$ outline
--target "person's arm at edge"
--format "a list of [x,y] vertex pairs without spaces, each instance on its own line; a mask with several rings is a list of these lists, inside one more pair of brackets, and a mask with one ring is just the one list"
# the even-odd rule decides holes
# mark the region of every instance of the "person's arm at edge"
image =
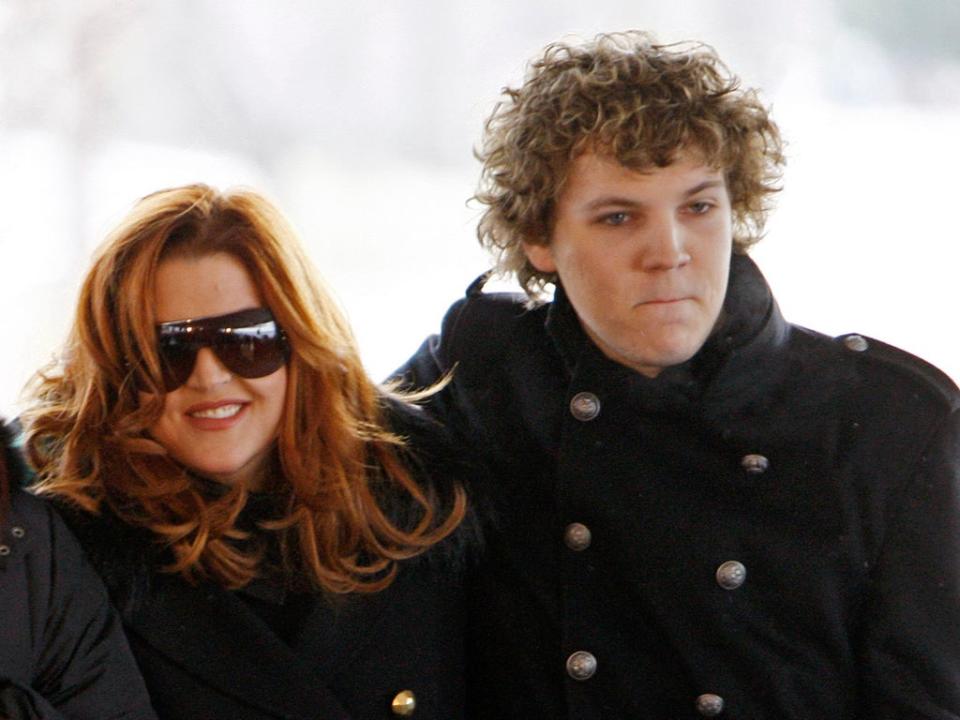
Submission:
[[927,448],[921,453],[918,471],[898,502],[899,512],[887,536],[874,571],[863,625],[862,678],[858,717],[873,720],[903,720],[907,718],[947,720],[960,718],[960,409],[954,407]]

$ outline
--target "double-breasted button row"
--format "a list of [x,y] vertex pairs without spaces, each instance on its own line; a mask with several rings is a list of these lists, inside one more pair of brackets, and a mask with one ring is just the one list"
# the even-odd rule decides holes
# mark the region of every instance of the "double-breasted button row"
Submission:
[[574,652],[567,658],[566,665],[567,674],[573,679],[579,681],[584,681],[590,679],[596,673],[598,664],[595,656],[591,652],[581,650]]
[[[570,400],[569,409],[572,416],[580,422],[588,422],[597,418],[601,411],[601,403],[599,397],[592,392],[584,391],[575,394]],[[586,681],[593,677],[597,670],[597,659],[591,652],[580,650],[570,654],[566,661],[566,671],[569,677],[577,681]],[[574,552],[580,552],[589,548],[592,541],[592,534],[589,528],[582,523],[574,522],[566,526],[563,537],[565,545]]]

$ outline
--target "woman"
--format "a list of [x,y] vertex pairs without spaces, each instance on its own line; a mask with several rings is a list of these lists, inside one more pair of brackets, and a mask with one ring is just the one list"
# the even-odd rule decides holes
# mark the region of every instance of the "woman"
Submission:
[[83,556],[78,544],[49,506],[17,489],[24,473],[18,454],[11,448],[11,434],[0,422],[0,717],[14,720],[113,719],[148,720],[155,717],[117,617],[110,605],[103,585]]
[[42,377],[29,423],[27,451],[38,473],[38,490],[80,510],[74,528],[98,566],[119,609],[158,714],[165,718],[293,718],[460,717],[462,701],[461,612],[457,570],[463,532],[453,533],[465,515],[465,494],[443,463],[436,432],[412,404],[377,389],[365,375],[347,325],[311,272],[292,232],[273,206],[251,191],[220,192],[197,184],[145,197],[107,240],[83,284],[75,323],[61,367]]

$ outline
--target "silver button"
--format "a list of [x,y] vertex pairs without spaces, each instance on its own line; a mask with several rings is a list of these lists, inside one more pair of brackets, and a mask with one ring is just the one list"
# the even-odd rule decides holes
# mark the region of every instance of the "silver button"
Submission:
[[592,653],[585,651],[576,651],[569,656],[566,662],[566,669],[569,676],[574,680],[583,681],[590,679],[596,673],[597,667],[597,661],[595,657]]
[[857,352],[865,352],[869,347],[869,343],[864,337],[858,334],[852,334],[844,338],[843,343],[848,349]]
[[715,694],[707,693],[699,696],[696,701],[696,707],[698,712],[705,717],[714,717],[722,713],[724,706],[724,701],[722,697]]
[[588,392],[579,392],[570,400],[570,411],[574,418],[583,422],[591,421],[599,415],[601,406],[599,398],[595,394]]
[[741,461],[741,465],[748,474],[755,475],[759,475],[764,473],[768,469],[770,464],[768,458],[759,454],[746,454]]
[[0,557],[9,555],[11,551],[9,546],[5,545],[0,545]]
[[588,527],[580,523],[575,522],[568,525],[564,532],[564,541],[567,547],[571,550],[579,552],[585,550],[590,546],[592,539],[592,533]]
[[25,534],[24,528],[17,526],[13,526],[10,532],[13,537],[19,539],[23,538]]
[[745,566],[740,562],[731,560],[723,563],[719,566],[716,572],[716,582],[723,588],[727,590],[733,590],[739,588],[745,581],[747,573]]

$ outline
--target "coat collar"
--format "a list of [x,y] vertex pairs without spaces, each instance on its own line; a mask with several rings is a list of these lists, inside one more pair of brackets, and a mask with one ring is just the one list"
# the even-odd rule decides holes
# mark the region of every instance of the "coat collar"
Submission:
[[783,318],[768,286],[757,265],[747,255],[732,255],[728,290],[717,326],[700,351],[686,362],[666,369],[655,378],[648,378],[605,357],[584,332],[577,316],[562,288],[558,287],[546,319],[546,328],[571,378],[582,372],[598,372],[621,393],[626,393],[646,411],[688,414],[695,411],[728,415],[745,404],[762,400],[771,383],[779,382],[787,371],[787,362],[782,350],[788,341],[792,327]]

